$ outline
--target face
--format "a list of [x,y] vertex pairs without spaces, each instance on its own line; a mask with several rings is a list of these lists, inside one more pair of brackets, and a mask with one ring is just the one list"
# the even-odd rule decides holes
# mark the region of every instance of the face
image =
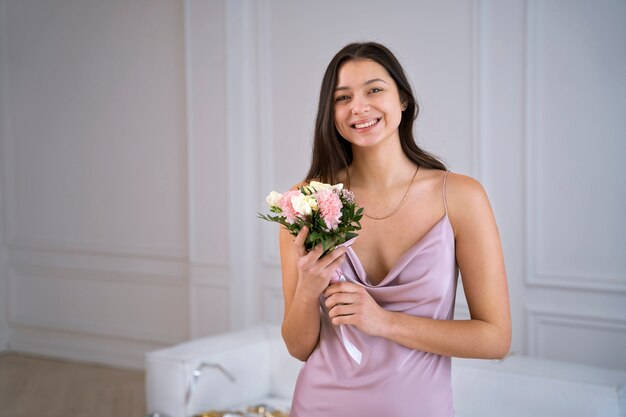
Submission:
[[337,130],[344,138],[354,145],[365,147],[372,146],[388,140],[399,140],[398,128],[405,106],[402,102],[396,83],[383,66],[371,60],[364,59],[347,61],[339,68],[337,85],[334,94],[334,119]]

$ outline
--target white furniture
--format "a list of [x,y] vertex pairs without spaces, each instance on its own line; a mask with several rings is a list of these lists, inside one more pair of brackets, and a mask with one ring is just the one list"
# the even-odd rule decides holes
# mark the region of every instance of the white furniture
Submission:
[[[213,409],[233,409],[248,405],[265,404],[287,410],[297,375],[303,363],[290,357],[282,341],[279,328],[275,326],[267,326],[192,341],[148,353],[146,357],[146,393],[148,411],[157,411],[171,417],[189,417],[196,413]],[[453,359],[453,379],[454,399],[457,417],[626,417],[626,372],[522,357],[511,356],[502,361]]]

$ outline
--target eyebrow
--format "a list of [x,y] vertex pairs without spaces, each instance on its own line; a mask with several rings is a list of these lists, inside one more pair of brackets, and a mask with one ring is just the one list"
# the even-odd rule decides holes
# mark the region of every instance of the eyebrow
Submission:
[[[375,82],[379,82],[379,81],[384,83],[387,84],[384,80],[379,78],[375,78],[367,81],[363,83],[363,87],[364,86],[371,84]],[[350,88],[351,87],[343,86],[339,86],[335,88],[335,91],[344,90],[349,90]]]

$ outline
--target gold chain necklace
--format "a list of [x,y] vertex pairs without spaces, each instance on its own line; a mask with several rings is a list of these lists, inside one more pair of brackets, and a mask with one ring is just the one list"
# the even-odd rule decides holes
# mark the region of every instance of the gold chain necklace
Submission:
[[[416,169],[404,195],[398,206],[390,213],[386,215],[379,217],[368,215],[366,211],[364,211],[363,215],[368,218],[375,220],[383,220],[388,218],[392,216],[397,212],[398,212],[406,200],[408,196],[409,192],[420,167],[419,163]],[[350,180],[348,174],[348,189],[350,189]]]

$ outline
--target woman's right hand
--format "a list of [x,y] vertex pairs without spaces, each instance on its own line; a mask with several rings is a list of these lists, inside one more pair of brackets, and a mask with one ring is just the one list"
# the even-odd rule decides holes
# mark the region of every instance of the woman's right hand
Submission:
[[324,250],[320,245],[307,252],[304,243],[309,232],[308,228],[303,228],[294,240],[292,235],[285,228],[281,228],[280,237],[282,274],[284,301],[284,317],[282,327],[283,338],[290,354],[302,361],[306,361],[318,343],[320,331],[320,296],[328,286],[332,276],[344,260],[346,248],[341,246],[323,256]]
[[321,245],[317,245],[311,251],[307,252],[305,248],[305,241],[309,231],[308,227],[303,227],[294,240],[295,250],[297,257],[298,277],[297,292],[300,292],[302,296],[318,299],[321,294],[328,286],[334,272],[338,269],[345,259],[346,247],[339,247],[322,256],[324,251]]

